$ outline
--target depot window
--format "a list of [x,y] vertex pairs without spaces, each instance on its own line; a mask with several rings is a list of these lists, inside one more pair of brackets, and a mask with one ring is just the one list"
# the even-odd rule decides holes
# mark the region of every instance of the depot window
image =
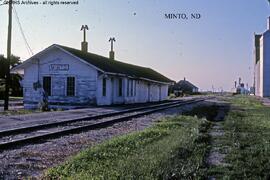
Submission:
[[106,78],[103,78],[102,85],[102,95],[105,96],[106,96]]
[[127,83],[127,96],[129,96],[130,91],[130,87],[129,83],[130,85],[130,80],[128,78]]
[[66,91],[67,96],[75,96],[75,77],[67,77],[67,93]]
[[118,94],[121,98],[122,94],[122,83],[123,85],[122,80],[120,77],[119,81],[119,85]]
[[47,76],[45,77],[43,77],[43,88],[47,96],[51,96],[51,77]]

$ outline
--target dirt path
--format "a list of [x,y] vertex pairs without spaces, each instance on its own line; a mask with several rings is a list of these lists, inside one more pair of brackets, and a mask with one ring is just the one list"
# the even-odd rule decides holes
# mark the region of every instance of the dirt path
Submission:
[[220,123],[215,123],[213,127],[209,133],[212,140],[211,144],[211,148],[207,160],[208,165],[213,166],[217,166],[224,165],[224,159],[226,155],[227,154],[222,153],[220,145],[222,145],[219,140],[219,136],[220,137],[224,136],[224,132],[221,126],[220,127]]
[[200,118],[204,118],[211,122],[209,127],[203,136],[207,138],[207,142],[208,146],[206,156],[204,159],[205,165],[203,168],[203,179],[211,179],[209,180],[218,179],[222,179],[227,175],[221,170],[226,169],[231,165],[226,162],[226,156],[229,152],[230,148],[226,142],[226,132],[224,126],[227,114],[231,110],[231,106],[228,102],[217,99],[212,99],[212,100],[202,103],[200,107],[195,108],[190,112],[186,115],[196,116]]
[[207,167],[208,165],[208,179],[212,180],[219,179],[224,177],[224,174],[218,173],[217,169],[220,169],[228,167],[230,165],[226,162],[225,158],[228,153],[229,149],[224,143],[225,133],[223,126],[224,118],[226,113],[221,109],[214,120],[213,119],[213,124],[208,132],[211,140],[210,143],[209,153],[206,159]]

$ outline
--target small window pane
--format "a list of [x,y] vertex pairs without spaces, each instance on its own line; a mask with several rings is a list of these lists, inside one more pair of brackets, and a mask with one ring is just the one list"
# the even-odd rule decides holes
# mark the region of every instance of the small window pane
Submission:
[[134,96],[136,96],[136,90],[137,84],[136,86],[137,83],[135,79],[134,84]]
[[119,94],[117,95],[122,96],[122,79],[119,79],[119,90],[118,88]]
[[102,95],[105,96],[106,96],[106,78],[103,78],[102,85]]
[[75,77],[67,77],[67,96],[75,96]]
[[127,80],[127,96],[129,96],[130,87],[129,83],[130,85],[130,82],[131,81]]
[[51,77],[43,77],[43,88],[47,96],[51,96]]
[[134,85],[133,87],[134,81],[132,79],[130,84],[131,86],[131,94],[130,92],[131,96],[135,95],[133,93],[133,89]]

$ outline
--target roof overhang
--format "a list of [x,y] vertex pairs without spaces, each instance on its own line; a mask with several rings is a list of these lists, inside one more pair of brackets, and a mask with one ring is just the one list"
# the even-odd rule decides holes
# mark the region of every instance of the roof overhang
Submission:
[[67,51],[56,44],[54,44],[36,54],[25,61],[21,64],[11,69],[11,73],[22,73],[25,68],[30,64],[32,64],[34,60],[39,59],[43,54],[47,53],[53,49],[57,48],[58,49],[69,55],[83,63],[101,72],[105,73],[104,71],[91,64],[88,63],[82,59]]
[[55,47],[55,45],[52,45],[47,48],[34,55],[28,59],[26,60],[21,64],[11,69],[11,73],[17,73],[24,70],[29,64],[31,64],[32,61],[39,58],[41,55],[49,51]]
[[175,84],[174,83],[173,81],[171,82],[165,82],[153,80],[145,78],[139,77],[129,76],[125,74],[117,73],[108,72],[104,72],[104,74],[115,76],[122,77],[126,77],[132,79],[136,79],[143,80],[149,82],[160,84],[171,85]]
[[[103,70],[89,63],[75,55],[56,44],[54,44],[34,55],[25,61],[21,64],[11,69],[11,73],[17,73],[22,74],[25,68],[31,64],[33,64],[33,61],[37,61],[43,54],[47,53],[56,48],[60,50],[78,60],[84,64],[93,68],[97,70],[102,73],[115,76],[127,77],[129,78],[138,79],[154,83],[162,84],[171,85],[175,83],[174,81],[168,82],[163,82],[141,77],[136,77],[130,76],[126,74],[114,73],[110,72],[106,72]],[[37,62],[36,62],[37,64],[39,63]]]

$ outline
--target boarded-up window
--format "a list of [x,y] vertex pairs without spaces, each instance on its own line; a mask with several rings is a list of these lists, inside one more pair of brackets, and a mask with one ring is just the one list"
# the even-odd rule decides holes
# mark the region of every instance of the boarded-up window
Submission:
[[102,95],[105,96],[106,96],[106,78],[103,78],[102,85]]
[[119,81],[118,94],[120,96],[122,96],[122,79],[120,77]]
[[47,96],[51,96],[51,77],[47,76],[48,77],[43,77],[43,88]]
[[68,95],[66,96],[75,96],[75,77],[67,77],[67,89],[65,90],[67,90],[66,94]]

